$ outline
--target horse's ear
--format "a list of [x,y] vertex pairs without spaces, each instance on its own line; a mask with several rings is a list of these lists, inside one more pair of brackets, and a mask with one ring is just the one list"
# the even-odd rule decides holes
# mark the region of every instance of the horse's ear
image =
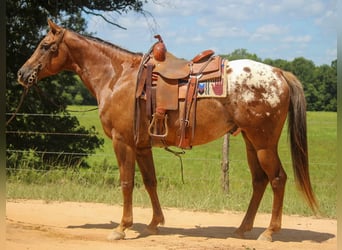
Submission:
[[60,28],[62,27],[60,27],[49,19],[48,20],[48,24],[52,33],[55,34],[62,29]]

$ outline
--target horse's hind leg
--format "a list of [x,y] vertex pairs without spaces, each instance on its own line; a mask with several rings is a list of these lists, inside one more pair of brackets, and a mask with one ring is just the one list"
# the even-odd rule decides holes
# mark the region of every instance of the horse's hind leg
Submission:
[[138,148],[137,151],[137,155],[136,155],[139,168],[142,175],[145,187],[150,197],[153,209],[153,216],[151,221],[147,229],[147,233],[151,234],[155,234],[158,232],[156,227],[160,224],[164,224],[164,217],[161,208],[157,192],[157,183],[155,170],[152,153],[151,146],[146,148]]
[[246,144],[248,161],[252,176],[253,188],[253,194],[246,214],[240,226],[236,231],[236,234],[243,236],[244,232],[251,230],[252,228],[256,213],[268,182],[271,184],[274,198],[273,200],[272,217],[269,227],[259,236],[259,240],[264,240],[271,241],[273,233],[280,230],[281,226],[282,212],[284,193],[287,176],[282,167],[277,151],[277,143],[272,144],[276,146],[271,146],[257,147],[247,138],[246,134],[243,133]]
[[244,233],[251,230],[253,226],[255,217],[266,187],[268,183],[268,179],[266,174],[260,165],[258,160],[257,153],[249,140],[244,133],[242,133],[246,144],[246,148],[247,156],[248,163],[252,177],[252,183],[253,191],[249,206],[245,216],[239,228],[235,232],[236,235],[240,237],[244,237]]
[[272,241],[272,234],[280,230],[281,228],[282,212],[285,187],[287,176],[282,166],[277,152],[277,148],[261,149],[257,150],[258,159],[262,167],[266,173],[268,177],[273,193],[273,200],[272,215],[269,227],[259,236],[258,240],[263,240]]

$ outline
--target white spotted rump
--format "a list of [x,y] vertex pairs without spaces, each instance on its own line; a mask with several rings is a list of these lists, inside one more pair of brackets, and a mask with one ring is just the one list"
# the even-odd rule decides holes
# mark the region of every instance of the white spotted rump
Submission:
[[257,102],[264,102],[273,108],[280,104],[280,96],[283,92],[281,87],[280,87],[283,82],[281,77],[273,67],[265,64],[246,59],[241,60],[235,60],[229,62],[227,71],[228,75],[228,92],[233,95],[241,101],[249,104]]

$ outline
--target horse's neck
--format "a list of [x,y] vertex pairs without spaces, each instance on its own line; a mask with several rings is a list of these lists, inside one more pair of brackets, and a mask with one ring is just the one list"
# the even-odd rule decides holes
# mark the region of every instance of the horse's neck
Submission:
[[[96,98],[99,103],[101,102],[101,98],[105,98],[105,96],[111,95],[116,85],[124,83],[119,80],[123,79],[127,79],[127,74],[135,75],[138,69],[141,58],[139,56],[125,51],[110,45],[81,36],[78,36],[77,39],[71,39],[70,43],[66,42],[68,46],[72,63],[71,66],[72,70],[76,72],[90,91]],[[72,34],[75,36],[78,34]]]

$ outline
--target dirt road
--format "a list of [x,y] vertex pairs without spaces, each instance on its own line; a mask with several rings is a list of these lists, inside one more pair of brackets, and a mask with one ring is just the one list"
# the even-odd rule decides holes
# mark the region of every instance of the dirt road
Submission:
[[210,213],[186,211],[175,209],[163,209],[166,220],[165,226],[160,227],[159,235],[147,236],[143,237],[139,236],[151,218],[151,208],[134,208],[134,226],[126,234],[126,239],[113,242],[107,241],[106,237],[110,234],[112,228],[116,227],[121,219],[122,207],[102,204],[67,202],[55,202],[47,203],[43,201],[27,200],[18,200],[16,201],[8,201],[6,205],[6,214],[7,232],[6,249],[11,250],[25,249],[38,250],[72,249],[93,250],[120,249],[126,250],[131,249],[228,249],[236,250],[259,249],[282,249],[287,250],[300,249],[323,250],[337,249],[336,241],[337,225],[336,220],[322,219],[294,216],[283,216],[283,230],[274,236],[274,242],[263,242],[255,240],[268,224],[271,215],[265,214],[258,214],[255,223],[255,228],[246,235],[246,239],[238,239],[233,237],[233,233],[243,218],[243,214],[235,212]]

